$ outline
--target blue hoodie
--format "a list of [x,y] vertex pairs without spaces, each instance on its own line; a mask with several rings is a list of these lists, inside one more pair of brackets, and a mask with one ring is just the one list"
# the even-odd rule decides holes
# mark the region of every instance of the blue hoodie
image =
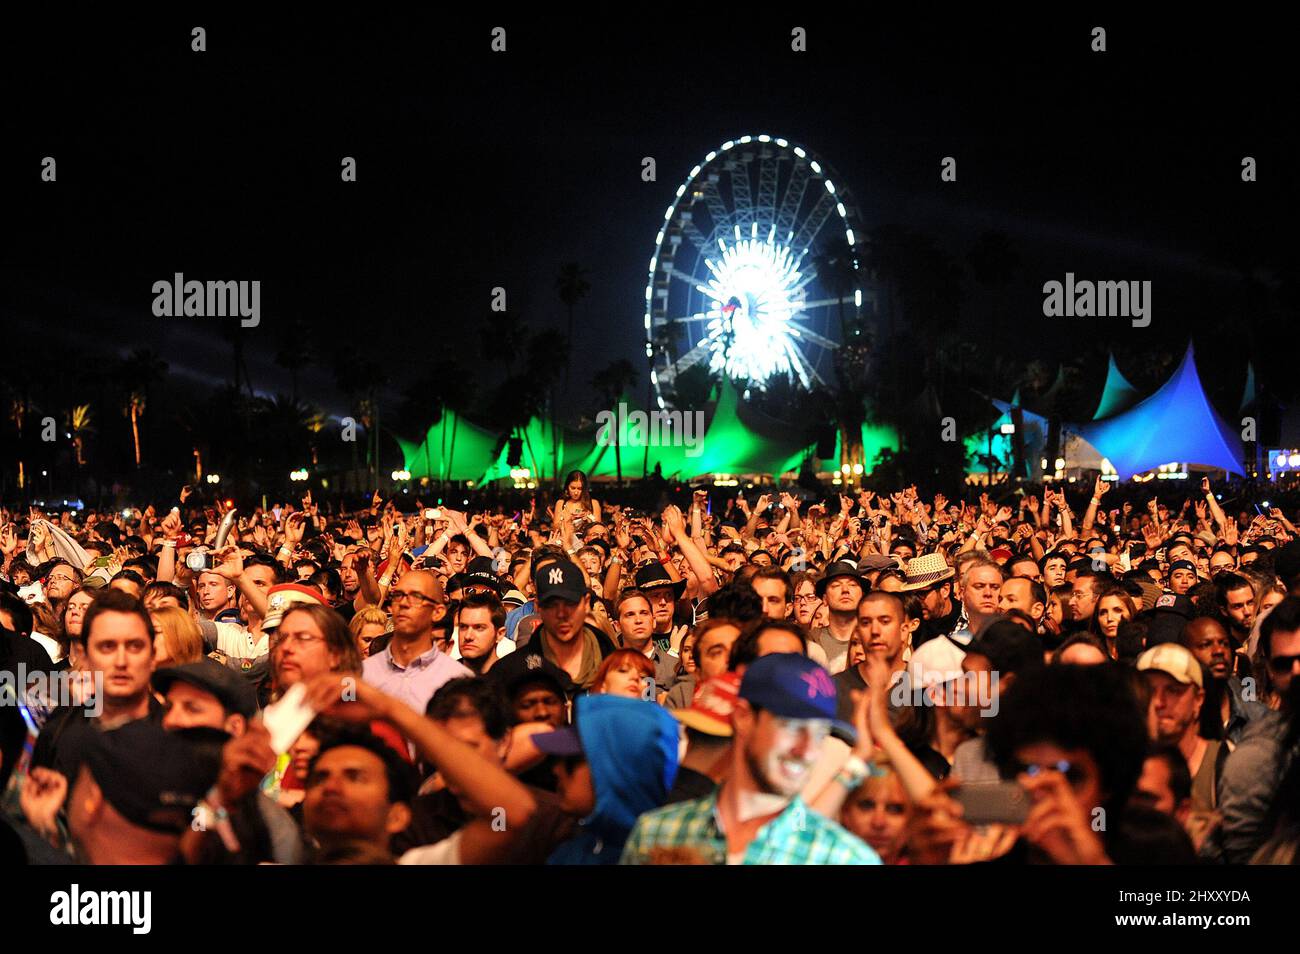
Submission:
[[548,864],[616,864],[637,817],[665,803],[678,771],[678,723],[664,708],[652,702],[605,695],[578,698],[576,725],[591,772],[595,801],[594,811],[580,822],[580,833],[557,847],[548,860]]

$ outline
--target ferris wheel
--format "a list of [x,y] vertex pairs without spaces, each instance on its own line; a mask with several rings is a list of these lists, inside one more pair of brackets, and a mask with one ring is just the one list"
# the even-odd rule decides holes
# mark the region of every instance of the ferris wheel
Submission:
[[656,237],[645,294],[646,351],[659,407],[664,408],[679,375],[701,364],[710,372],[761,387],[774,375],[791,375],[806,388],[825,383],[845,313],[856,317],[863,307],[863,287],[854,261],[849,275],[817,277],[828,247],[852,253],[862,229],[850,195],[824,163],[805,147],[765,134],[727,141],[697,164],[677,191]]

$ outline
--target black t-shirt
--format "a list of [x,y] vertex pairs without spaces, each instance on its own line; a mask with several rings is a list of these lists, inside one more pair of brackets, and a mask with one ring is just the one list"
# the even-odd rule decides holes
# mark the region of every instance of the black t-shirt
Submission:
[[344,618],[345,621],[350,622],[356,612],[354,600],[350,599],[344,599],[332,607]]
[[[42,728],[35,742],[32,759],[33,766],[52,768],[64,775],[70,787],[76,780],[88,743],[86,733],[100,731],[101,717],[88,715],[86,706],[61,707],[51,714]],[[150,692],[148,714],[144,717],[160,723],[166,709]]]
[[[896,706],[891,697],[888,709],[891,724],[909,750],[937,780],[946,778],[950,770],[947,760],[929,744],[934,728],[934,714],[928,707],[921,705]],[[832,677],[837,693],[837,719],[851,725],[853,721],[854,702],[852,696],[853,691],[866,691],[867,685],[856,666],[851,666]]]
[[44,673],[56,671],[59,667],[52,661],[47,652],[41,645],[28,636],[21,635],[13,631],[0,628],[0,670],[12,673],[17,682],[17,666],[22,663],[27,673]]

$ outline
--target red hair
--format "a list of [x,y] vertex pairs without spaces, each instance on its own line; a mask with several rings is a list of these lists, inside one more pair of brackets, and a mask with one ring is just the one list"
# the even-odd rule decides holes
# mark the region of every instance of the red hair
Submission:
[[608,673],[630,660],[634,663],[643,677],[655,678],[655,667],[652,661],[639,651],[631,649],[619,649],[605,657],[598,669],[592,684],[593,692],[599,692],[603,687],[604,681]]

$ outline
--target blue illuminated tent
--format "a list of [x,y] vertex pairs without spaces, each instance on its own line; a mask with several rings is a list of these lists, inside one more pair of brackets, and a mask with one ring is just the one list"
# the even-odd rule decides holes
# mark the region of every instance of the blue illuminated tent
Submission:
[[1170,462],[1196,464],[1241,474],[1242,446],[1235,432],[1226,425],[1207,400],[1196,370],[1193,348],[1190,342],[1183,360],[1168,382],[1147,399],[1118,415],[1072,428],[1108,459],[1122,480]]
[[1093,416],[1094,421],[1109,417],[1127,409],[1139,399],[1140,395],[1136,388],[1127,380],[1117,367],[1113,354],[1110,354],[1107,375],[1098,406]]

